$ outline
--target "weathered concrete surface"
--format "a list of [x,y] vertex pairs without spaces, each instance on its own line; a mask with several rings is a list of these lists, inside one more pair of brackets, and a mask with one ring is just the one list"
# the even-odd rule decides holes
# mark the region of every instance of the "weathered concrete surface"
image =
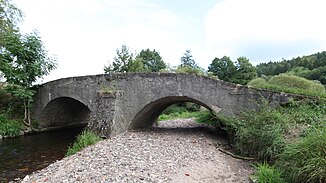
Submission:
[[122,74],[98,75],[67,78],[61,79],[44,84],[38,89],[34,104],[33,113],[34,118],[39,122],[41,128],[67,125],[80,122],[88,122],[88,127],[96,131],[103,136],[109,136],[121,133],[129,129],[142,128],[151,126],[164,109],[173,104],[179,102],[194,102],[216,112],[219,112],[225,115],[236,115],[245,110],[258,108],[257,103],[262,97],[275,104],[286,103],[291,98],[287,94],[272,92],[264,90],[251,89],[247,87],[205,77],[196,75],[165,73],[120,73]]

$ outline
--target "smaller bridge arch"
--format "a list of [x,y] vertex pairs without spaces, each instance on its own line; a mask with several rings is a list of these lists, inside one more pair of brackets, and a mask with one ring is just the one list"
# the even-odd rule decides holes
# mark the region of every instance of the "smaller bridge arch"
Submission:
[[89,120],[91,111],[87,106],[87,105],[80,101],[76,99],[69,97],[58,97],[54,99],[53,99],[45,105],[45,106],[42,110],[39,120],[41,126],[39,127],[62,127],[75,125],[78,126],[86,126]]
[[185,96],[171,96],[167,97],[164,97],[152,102],[148,104],[142,109],[139,112],[132,121],[129,127],[129,129],[147,128],[152,126],[162,112],[168,107],[174,104],[182,102],[189,102],[197,104],[206,108],[211,111],[213,111],[214,110],[209,107],[209,105],[202,102],[198,100]]

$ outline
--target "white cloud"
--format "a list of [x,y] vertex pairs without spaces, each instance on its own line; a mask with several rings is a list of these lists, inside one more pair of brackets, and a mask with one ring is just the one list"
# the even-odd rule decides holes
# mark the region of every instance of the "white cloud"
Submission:
[[[97,74],[103,73],[103,67],[108,64],[108,61],[113,59],[116,49],[125,44],[133,50],[139,51],[146,48],[155,49],[161,52],[162,57],[168,62],[173,64],[182,52],[180,44],[174,34],[174,27],[179,24],[178,19],[172,12],[155,4],[145,0],[136,1],[130,0],[117,1],[113,0],[99,0],[95,1],[87,0],[71,0],[67,1],[63,0],[52,1],[48,0],[16,0],[17,7],[21,8],[26,15],[23,27],[24,32],[29,32],[34,28],[38,29],[47,49],[52,53],[57,55],[59,67],[50,75],[44,79],[46,81],[63,77],[82,75]],[[176,59],[175,55],[179,55]]]
[[[323,23],[326,16],[326,11],[323,10],[326,5],[326,1],[320,0],[226,0],[216,4],[209,12],[205,19],[205,30],[207,42],[212,52],[217,56],[227,55],[236,57],[241,56],[248,56],[261,61],[278,58],[296,56],[300,54],[310,54],[316,51],[321,51],[326,49],[326,24]],[[261,46],[267,49],[255,53],[254,49],[260,48]],[[274,58],[268,52],[279,49],[279,53],[274,53]],[[244,55],[249,52],[252,55]],[[311,46],[307,47],[306,42]],[[286,52],[286,49],[293,51]],[[299,43],[302,45],[297,45]]]

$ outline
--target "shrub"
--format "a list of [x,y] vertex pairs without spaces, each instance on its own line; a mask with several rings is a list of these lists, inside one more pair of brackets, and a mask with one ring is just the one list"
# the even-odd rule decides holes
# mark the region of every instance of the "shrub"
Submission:
[[265,79],[261,78],[256,78],[247,83],[248,86],[259,87],[264,85],[268,83],[267,82]]
[[86,147],[96,143],[97,142],[101,140],[101,138],[94,133],[86,130],[87,131],[83,131],[80,135],[79,134],[75,142],[72,147],[69,147],[67,151],[66,156],[69,156],[74,154]]
[[319,92],[325,92],[325,89],[323,85],[319,83],[305,79],[305,78],[293,75],[281,74],[271,78],[269,81],[270,84],[278,85],[287,88],[295,88],[309,90]]
[[183,119],[196,117],[199,113],[200,112],[192,112],[184,111],[186,112],[182,112],[178,113],[180,112],[165,114],[161,114],[158,119],[158,121],[168,120],[179,119]]
[[284,152],[279,155],[279,159],[277,162],[278,166],[285,170],[284,175],[289,178],[290,181],[295,182],[306,182],[317,183],[326,182],[326,127],[314,130],[304,137],[301,137],[298,141],[293,143],[286,146]]
[[279,74],[281,75],[274,76],[269,80],[268,81],[261,78],[257,78],[249,82],[247,85],[252,87],[259,88],[267,89],[275,91],[284,92],[303,95],[309,96],[320,97],[324,100],[326,100],[326,95],[325,88],[322,84],[312,81],[306,79],[298,76],[283,74]]
[[265,106],[260,111],[256,111],[248,112],[244,113],[241,119],[238,119],[242,121],[237,123],[241,125],[237,126],[235,137],[235,146],[238,151],[242,154],[257,157],[261,159],[270,160],[274,160],[276,155],[280,153],[283,149],[285,145],[284,139],[284,135],[288,128],[287,117],[282,114],[278,110]]
[[177,105],[178,104],[174,104],[170,106],[165,109],[162,113],[163,114],[168,115],[174,113],[179,113],[186,112],[187,110],[185,107]]
[[13,120],[9,119],[7,115],[3,114],[0,114],[0,135],[5,136],[15,136],[19,135],[20,131],[21,131],[22,125],[19,121],[15,120]]
[[253,180],[254,179],[259,183],[286,183],[286,182],[281,176],[281,171],[278,169],[274,167],[276,166],[272,166],[268,165],[265,161],[265,163],[258,164],[256,167],[256,172],[253,176]]

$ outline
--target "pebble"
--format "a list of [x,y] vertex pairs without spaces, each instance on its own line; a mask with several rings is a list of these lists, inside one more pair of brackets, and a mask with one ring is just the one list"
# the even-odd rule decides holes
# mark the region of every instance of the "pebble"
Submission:
[[226,139],[212,132],[209,127],[201,124],[197,124],[191,119],[161,121],[158,127],[148,130],[126,132],[112,138],[101,141],[94,145],[86,148],[76,154],[56,162],[43,169],[26,176],[21,182],[111,182],[109,183],[124,182],[136,183],[141,182],[151,183],[162,182],[199,182],[203,183],[208,182],[249,182],[249,176],[254,172],[249,162],[235,159],[219,151],[214,144],[219,144],[219,148],[227,145]]

